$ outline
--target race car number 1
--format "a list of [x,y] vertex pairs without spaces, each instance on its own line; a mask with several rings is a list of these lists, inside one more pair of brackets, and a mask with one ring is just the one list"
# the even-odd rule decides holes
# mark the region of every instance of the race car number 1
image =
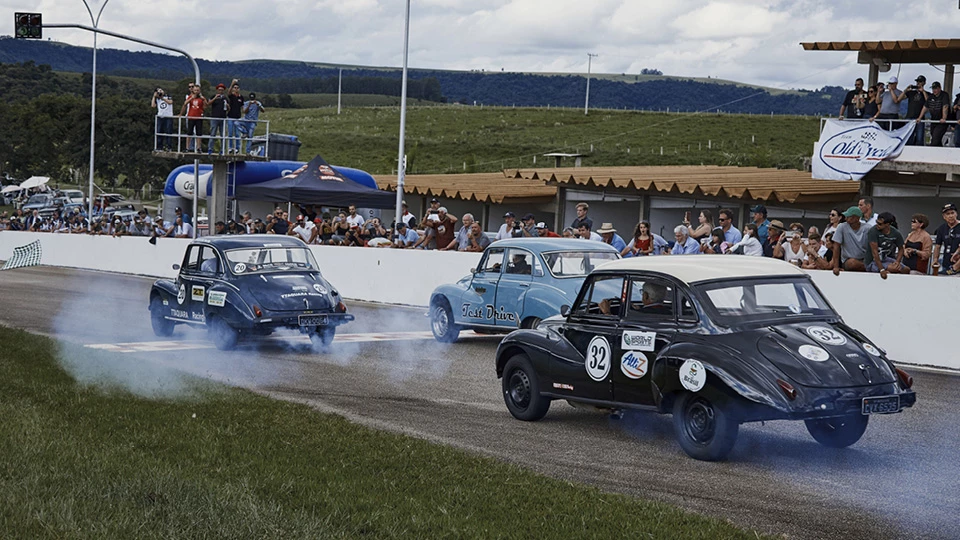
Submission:
[[605,337],[601,336],[595,336],[589,343],[587,348],[586,363],[586,370],[591,379],[598,381],[603,381],[609,375],[611,363],[611,348],[609,343]]

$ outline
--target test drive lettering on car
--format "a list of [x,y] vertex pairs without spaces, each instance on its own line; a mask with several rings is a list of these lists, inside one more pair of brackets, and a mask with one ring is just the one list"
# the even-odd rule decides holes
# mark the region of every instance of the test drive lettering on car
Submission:
[[496,319],[494,315],[497,290],[501,277],[503,263],[504,249],[488,249],[471,280],[470,288],[465,292],[462,298],[461,313],[465,321],[476,324],[495,325]]

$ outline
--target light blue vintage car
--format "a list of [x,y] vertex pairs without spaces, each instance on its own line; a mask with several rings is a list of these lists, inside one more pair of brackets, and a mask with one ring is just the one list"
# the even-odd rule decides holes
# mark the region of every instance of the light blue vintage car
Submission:
[[561,306],[572,304],[586,276],[598,265],[619,258],[617,250],[607,244],[594,241],[564,238],[518,238],[496,241],[485,250],[478,266],[468,275],[453,284],[443,285],[435,289],[431,295],[429,315],[434,336],[440,342],[455,342],[461,329],[470,328],[482,333],[504,333],[520,328],[533,328],[544,318],[560,314]]

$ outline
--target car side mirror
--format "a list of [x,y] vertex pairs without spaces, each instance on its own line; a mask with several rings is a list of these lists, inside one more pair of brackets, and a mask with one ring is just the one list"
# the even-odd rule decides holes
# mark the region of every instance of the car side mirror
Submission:
[[471,268],[470,270],[471,274],[476,274],[478,271],[478,269],[476,268]]
[[180,270],[180,265],[178,264],[173,264],[172,267],[173,270]]
[[560,312],[561,316],[566,317],[569,315],[570,311],[570,306],[568,305],[562,305],[560,309]]

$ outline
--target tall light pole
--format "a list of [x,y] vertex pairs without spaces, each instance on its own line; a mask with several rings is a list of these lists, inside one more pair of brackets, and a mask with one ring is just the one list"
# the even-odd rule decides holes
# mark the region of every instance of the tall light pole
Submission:
[[[91,103],[89,175],[88,227],[88,230],[92,230],[93,220],[94,188],[94,169],[95,147],[95,130],[97,71],[97,42],[98,32],[94,31]],[[89,14],[93,28],[97,30],[100,17],[109,0],[104,1],[95,17],[92,12],[87,0],[82,0]]]
[[394,230],[396,230],[396,224],[401,222],[402,215],[402,203],[406,164],[405,153],[405,128],[407,85],[408,48],[409,38],[410,6],[410,0],[406,0],[405,25],[403,55],[402,82],[400,124],[398,158],[398,176],[395,215]]
[[588,57],[588,68],[586,90],[585,107],[584,114],[587,115],[589,108],[589,101],[590,79],[592,58],[598,56],[598,54],[587,53]]
[[338,101],[337,114],[339,115],[341,112],[341,103],[342,81],[342,68],[339,69],[338,88]]

